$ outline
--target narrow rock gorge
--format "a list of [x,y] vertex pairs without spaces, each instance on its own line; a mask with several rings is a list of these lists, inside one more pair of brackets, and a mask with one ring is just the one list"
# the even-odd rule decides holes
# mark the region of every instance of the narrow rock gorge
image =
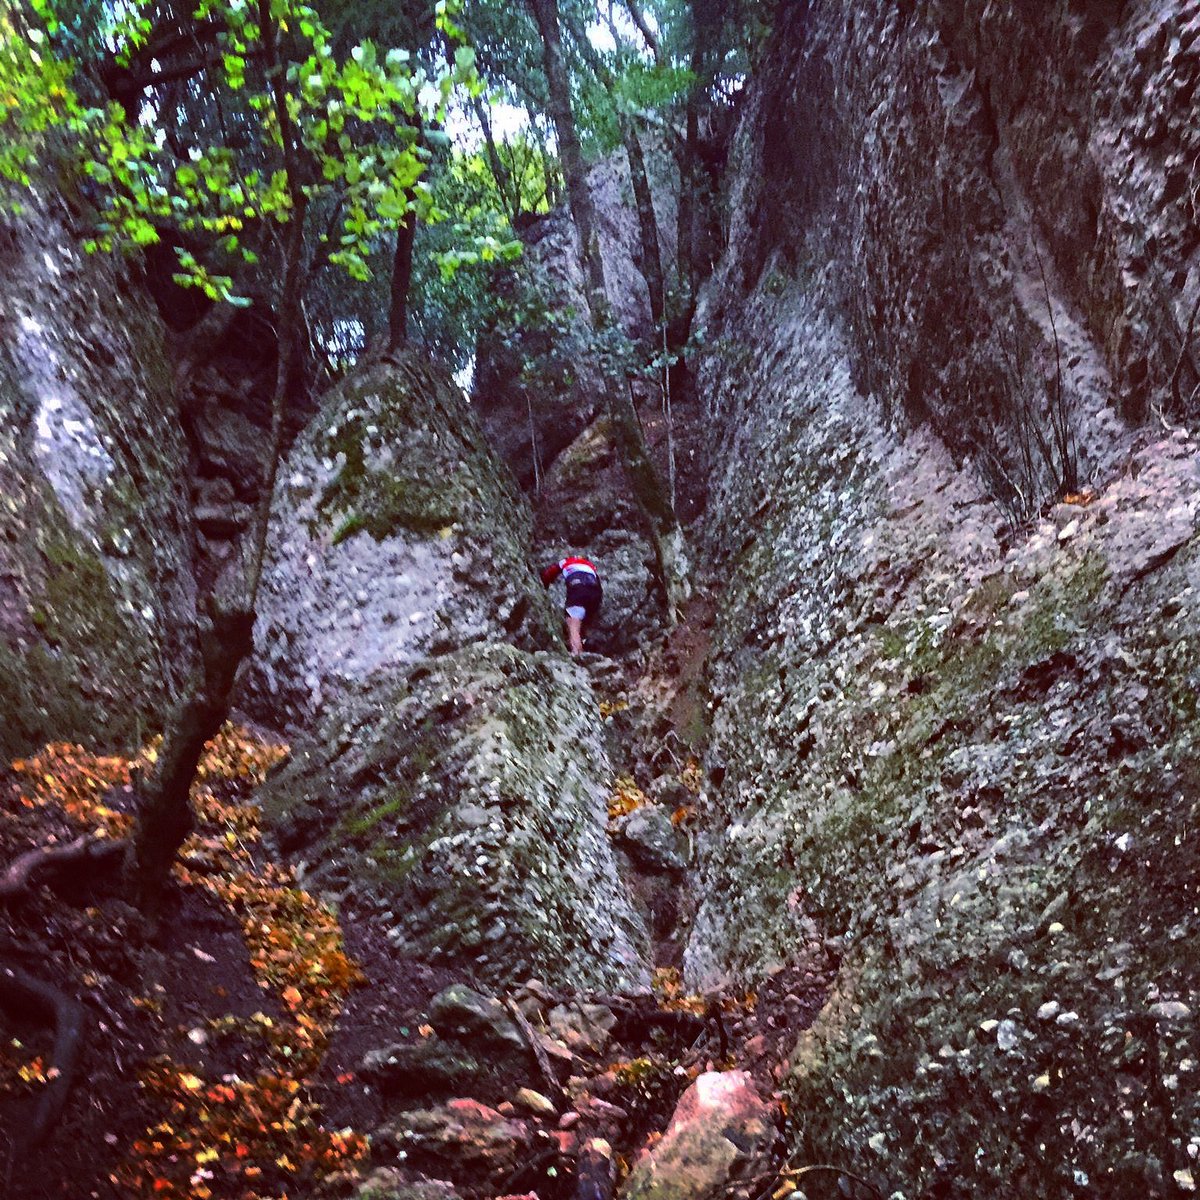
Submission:
[[[507,143],[487,120],[437,204],[397,167],[399,216],[362,217],[394,291],[305,293],[301,337],[268,284],[221,292],[237,239],[206,260],[203,303],[159,252],[92,253],[103,171],[71,179],[62,131],[38,141],[33,179],[7,179],[0,238],[0,658],[0,1163],[10,1196],[354,1197],[358,1200],[747,1200],[1186,1197],[1200,1168],[1200,699],[1200,259],[1200,4],[1191,0],[827,0],[570,11],[541,0],[504,12],[479,0],[412,53],[351,6],[315,5],[277,34],[230,23],[213,44],[295,88],[293,121],[335,84],[304,57],[261,68],[293,36],[340,55],[366,29],[340,80],[362,106],[372,68],[480,71],[461,111],[478,119],[484,82],[527,105],[525,131]],[[253,636],[223,728],[198,763],[186,830],[165,900],[148,910],[115,867],[211,651],[204,617],[241,594],[261,509],[267,525]],[[243,206],[258,255],[277,255],[295,214],[320,226],[306,269],[353,257],[364,164],[349,160],[346,198],[321,209],[314,172],[278,211]],[[146,122],[192,175],[208,161],[165,116],[184,17],[152,7],[154,53],[88,85],[138,78]],[[574,658],[538,569],[570,552],[596,562],[605,603]],[[467,229],[486,172],[505,219],[439,260],[410,247],[411,327],[397,336],[404,239]],[[643,482],[651,473],[688,540],[691,596],[673,612]],[[433,179],[459,117],[405,115],[387,152],[419,144]],[[587,169],[574,180],[553,63],[560,27]],[[183,222],[188,187],[149,237],[199,255],[201,235],[235,227]],[[64,18],[36,37],[86,59],[88,31]],[[0,85],[25,63],[0,12]],[[327,153],[336,106],[303,152]],[[183,38],[204,45],[228,4]],[[577,187],[595,207],[590,252]]]

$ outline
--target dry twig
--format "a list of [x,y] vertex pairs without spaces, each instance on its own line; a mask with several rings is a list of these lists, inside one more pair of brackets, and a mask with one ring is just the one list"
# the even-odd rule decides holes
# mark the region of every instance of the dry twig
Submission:
[[565,1098],[561,1085],[551,1066],[545,1050],[541,1044],[535,1031],[514,1000],[510,996],[506,1001],[506,1005],[535,1059],[553,1100],[561,1104]]

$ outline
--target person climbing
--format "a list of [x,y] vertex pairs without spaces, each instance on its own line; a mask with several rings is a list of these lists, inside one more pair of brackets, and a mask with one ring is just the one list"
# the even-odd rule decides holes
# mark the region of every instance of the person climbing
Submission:
[[568,556],[543,568],[541,572],[541,581],[548,588],[562,575],[566,590],[564,609],[568,646],[572,655],[577,656],[583,652],[583,624],[592,618],[599,609],[602,599],[602,588],[596,567],[588,559],[577,556]]

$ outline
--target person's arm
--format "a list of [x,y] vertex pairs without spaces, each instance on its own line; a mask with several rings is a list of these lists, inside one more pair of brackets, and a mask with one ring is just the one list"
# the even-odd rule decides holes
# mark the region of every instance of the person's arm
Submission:
[[540,574],[541,580],[544,586],[548,588],[562,574],[562,566],[561,562],[555,562],[543,568]]

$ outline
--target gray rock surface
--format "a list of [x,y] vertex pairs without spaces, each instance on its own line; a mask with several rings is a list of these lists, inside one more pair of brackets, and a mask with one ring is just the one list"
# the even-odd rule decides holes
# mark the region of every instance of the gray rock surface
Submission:
[[[624,479],[606,418],[595,421],[559,455],[543,482],[543,491],[537,499],[538,562],[554,561],[569,553],[582,553],[595,563],[600,573],[604,590],[603,605],[584,631],[588,648],[607,655],[625,653],[661,625],[661,604],[653,580],[654,548],[641,531],[642,521]],[[551,590],[553,602],[560,607],[563,602],[563,586],[557,583]]]
[[613,821],[612,831],[629,854],[642,869],[654,872],[679,873],[687,869],[686,842],[672,823],[669,812],[660,805],[643,805]]
[[616,1023],[616,1016],[608,1007],[584,1001],[577,1000],[553,1007],[547,1015],[550,1031],[571,1050],[599,1054],[605,1050]]
[[363,1058],[360,1069],[363,1078],[389,1096],[421,1097],[426,1096],[444,1097],[461,1094],[472,1089],[486,1069],[463,1048],[430,1036],[416,1043],[399,1043],[369,1051]]
[[0,758],[54,737],[128,743],[158,727],[162,713],[182,687],[193,659],[194,591],[191,570],[191,524],[186,491],[186,456],[160,324],[146,303],[138,301],[116,262],[83,254],[66,231],[71,216],[59,200],[26,200],[25,215],[0,224],[0,594]]
[[469,966],[484,981],[511,983],[537,973],[605,987],[641,987],[648,978],[644,932],[620,886],[604,826],[610,769],[598,709],[586,671],[534,646],[556,642],[551,608],[529,554],[527,510],[489,452],[459,391],[414,355],[396,365],[375,367],[332,393],[283,466],[262,596],[257,650],[244,698],[251,710],[294,731],[292,759],[265,787],[262,800],[279,846],[301,862],[304,880],[385,925],[398,953]]
[[848,321],[855,381],[891,414],[931,420],[958,456],[974,458],[997,494],[1027,517],[1047,490],[1065,481],[1065,456],[1075,459],[1083,480],[1120,452],[1116,413],[1140,418],[1157,409],[1194,412],[1200,366],[1180,349],[1200,291],[1194,256],[1196,212],[1186,166],[1200,149],[1195,88],[1197,12],[1191,3],[1001,5],[943,0],[913,7],[867,0],[850,6],[824,1],[784,15],[737,154],[726,304],[771,273],[813,276],[833,262],[833,287]]
[[385,922],[397,951],[444,963],[467,963],[485,981],[511,983],[534,975],[607,988],[643,986],[648,978],[645,935],[619,883],[605,828],[608,765],[598,711],[584,672],[556,653],[528,653],[504,644],[482,644],[422,661],[408,671],[377,672],[330,709],[324,720],[294,741],[292,760],[266,784],[261,798],[279,844],[302,861],[305,885],[342,896],[368,919]]
[[444,1181],[426,1180],[413,1181],[408,1173],[393,1167],[379,1167],[360,1183],[354,1194],[356,1200],[460,1200],[454,1185]]
[[494,1172],[499,1177],[516,1166],[528,1152],[533,1141],[533,1131],[526,1121],[506,1117],[498,1111],[471,1099],[456,1099],[432,1108],[414,1110],[400,1114],[379,1135],[381,1139],[401,1150],[409,1161],[434,1172],[452,1173],[456,1177],[469,1176],[480,1171]]
[[[529,224],[521,233],[526,253],[514,271],[511,284],[519,320],[492,331],[480,347],[471,398],[490,440],[524,486],[532,485],[597,415],[602,398],[601,379],[590,343],[590,323],[574,228],[565,205]],[[623,151],[594,164],[589,172],[608,296],[615,320],[628,337],[643,336],[650,323],[649,297],[639,266],[639,230]],[[668,155],[647,146],[647,162],[665,263],[673,259],[677,172]],[[532,355],[540,363],[536,378],[525,374],[524,367]]]
[[456,984],[436,995],[431,1003],[429,1015],[432,1026],[444,1035],[470,1042],[477,1040],[481,1045],[510,1052],[526,1053],[527,1048],[523,1034],[506,1008],[496,998],[486,996],[463,984]]
[[311,719],[340,691],[386,668],[401,668],[482,640],[511,641],[528,647],[552,644],[552,616],[528,552],[528,517],[525,506],[489,452],[462,396],[446,377],[413,354],[394,367],[381,366],[357,376],[332,393],[282,465],[256,627],[256,657],[247,683],[246,702],[252,710],[285,727]]
[[[1200,646],[1196,444],[1186,428],[1124,429],[1119,416],[1173,408],[1171,380],[1196,289],[1189,200],[1167,181],[1195,138],[1196,4],[990,5],[815,5],[782,26],[772,65],[747,100],[728,259],[701,304],[708,342],[700,377],[715,444],[706,551],[721,600],[706,681],[714,706],[701,813],[701,903],[684,962],[690,986],[752,980],[815,940],[842,960],[829,1005],[793,1051],[787,1093],[806,1158],[847,1163],[883,1194],[1166,1196],[1187,1185],[1196,1153],[1195,1035],[1169,1013],[1196,1010],[1200,968],[1183,949],[1196,935],[1200,861],[1192,845]],[[1056,450],[1014,475],[1031,422],[1049,422],[1057,337],[1080,472],[1074,497],[1056,495]],[[1154,1093],[1169,1139],[1138,1117]]]

